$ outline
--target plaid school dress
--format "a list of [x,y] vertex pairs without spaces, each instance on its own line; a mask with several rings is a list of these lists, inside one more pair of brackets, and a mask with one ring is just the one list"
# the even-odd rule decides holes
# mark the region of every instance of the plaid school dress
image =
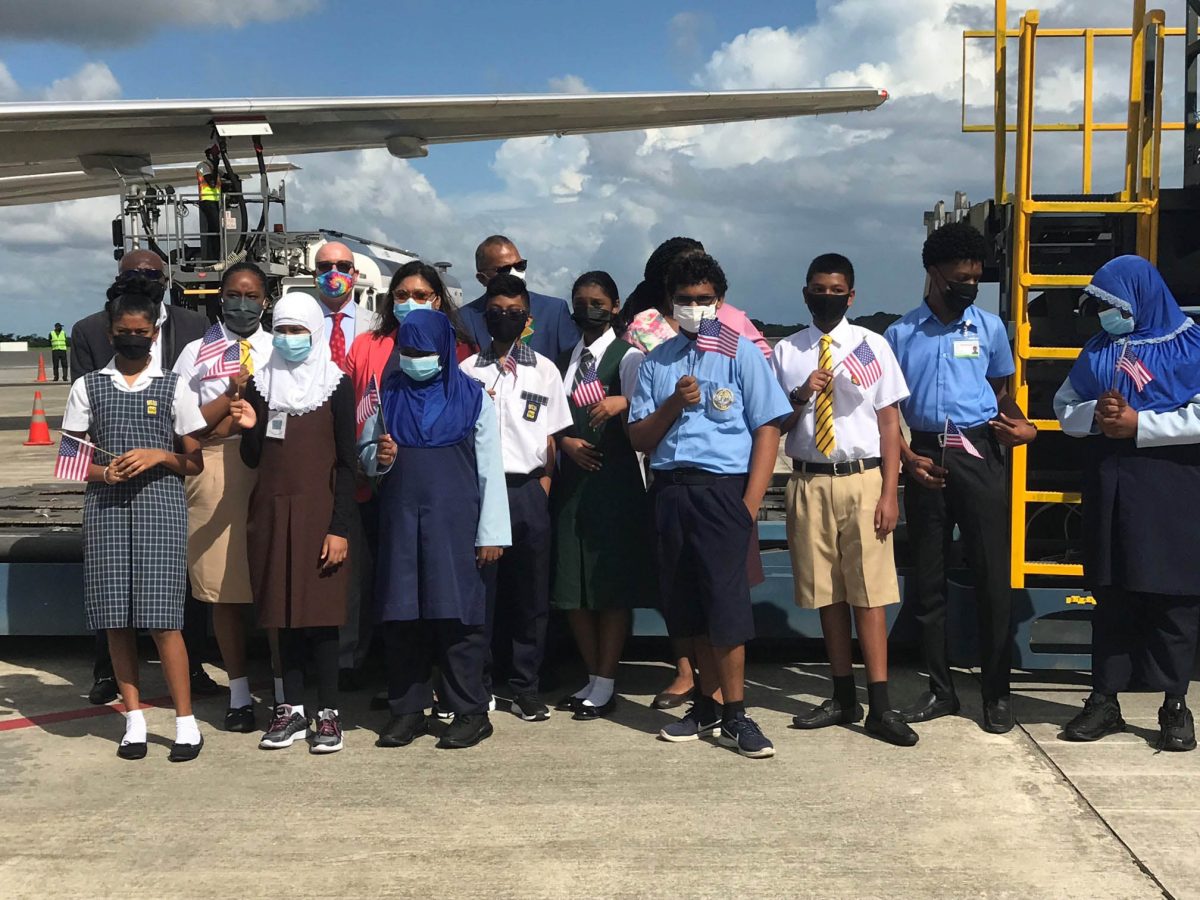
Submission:
[[[84,601],[89,630],[125,628],[175,630],[183,628],[186,587],[187,510],[182,478],[159,465],[129,481],[111,485],[95,482],[86,485],[83,522],[85,583]],[[171,372],[151,379],[150,385],[137,393],[120,391],[108,375],[93,371],[84,377],[92,415],[90,433],[98,446],[116,455],[138,448],[174,450],[174,399],[177,376]]]

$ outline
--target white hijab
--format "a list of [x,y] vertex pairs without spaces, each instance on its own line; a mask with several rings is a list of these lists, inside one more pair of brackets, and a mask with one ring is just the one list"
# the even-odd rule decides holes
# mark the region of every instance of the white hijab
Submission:
[[300,415],[314,411],[327,401],[345,374],[333,363],[325,330],[324,316],[317,301],[305,292],[288,292],[272,307],[273,326],[297,325],[307,329],[311,334],[312,347],[307,357],[299,363],[288,362],[278,351],[273,350],[267,364],[259,369],[254,376],[255,386],[271,410]]

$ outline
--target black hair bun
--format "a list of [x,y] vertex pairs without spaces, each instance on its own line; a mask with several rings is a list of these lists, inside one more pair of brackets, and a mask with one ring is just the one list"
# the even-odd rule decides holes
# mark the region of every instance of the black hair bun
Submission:
[[165,286],[161,280],[148,278],[137,271],[120,273],[106,292],[107,300],[112,301],[121,295],[132,296],[141,296],[154,303],[161,303],[165,292]]

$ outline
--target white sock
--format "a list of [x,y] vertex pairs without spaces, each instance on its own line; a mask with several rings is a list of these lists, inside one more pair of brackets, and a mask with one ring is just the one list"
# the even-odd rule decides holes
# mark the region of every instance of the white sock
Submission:
[[252,698],[250,693],[248,677],[241,677],[230,679],[229,684],[230,695],[229,704],[230,709],[238,709],[245,706],[252,705]]
[[176,716],[176,743],[182,744],[195,745],[200,743],[201,738],[199,729],[193,714],[188,716]]
[[595,677],[594,685],[591,691],[585,699],[584,702],[596,707],[602,706],[612,698],[615,686],[615,679],[599,677]]
[[292,705],[290,708],[292,714],[297,714],[303,717],[305,714],[304,705]]
[[274,677],[274,694],[276,706],[278,705],[286,703],[284,688],[284,682],[282,677]]
[[585,699],[590,693],[594,687],[596,680],[596,676],[589,674],[587,683],[582,688],[575,692],[572,696],[577,699]]
[[143,710],[139,709],[126,712],[126,721],[125,732],[121,744],[140,743],[145,743],[147,739],[147,729]]

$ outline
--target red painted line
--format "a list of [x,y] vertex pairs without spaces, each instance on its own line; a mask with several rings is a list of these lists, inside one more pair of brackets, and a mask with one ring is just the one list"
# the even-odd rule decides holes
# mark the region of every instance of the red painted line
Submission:
[[[77,709],[42,714],[10,720],[0,721],[0,732],[90,718],[110,714],[122,714],[126,711],[124,705],[118,702],[110,705],[89,706]],[[141,704],[142,708],[159,707],[171,707],[171,698],[168,696],[143,700]]]

